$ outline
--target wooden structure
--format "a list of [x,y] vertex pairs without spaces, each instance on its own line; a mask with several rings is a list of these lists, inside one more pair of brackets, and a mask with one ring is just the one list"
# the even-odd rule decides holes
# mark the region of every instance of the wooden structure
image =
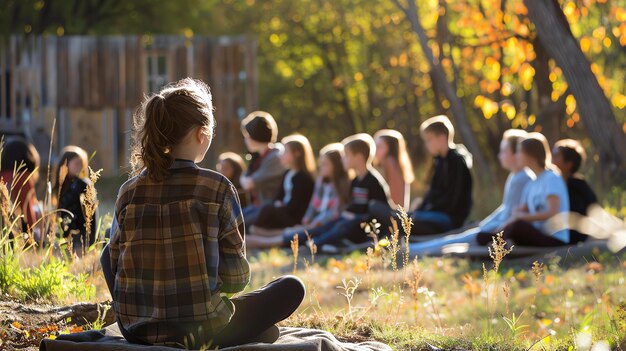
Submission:
[[166,83],[186,77],[193,77],[207,82],[211,88],[217,122],[216,137],[206,160],[206,166],[213,166],[218,153],[226,150],[243,151],[242,138],[239,129],[240,120],[249,112],[258,108],[256,61],[256,39],[249,37],[145,36],[120,36],[12,37],[0,47],[0,133],[23,133],[34,142],[43,158],[47,158],[53,121],[57,118],[52,154],[56,154],[65,145],[74,144],[85,148],[88,153],[97,152],[91,167],[104,169],[105,174],[114,175],[125,172],[128,164],[132,115],[146,94],[157,90]]

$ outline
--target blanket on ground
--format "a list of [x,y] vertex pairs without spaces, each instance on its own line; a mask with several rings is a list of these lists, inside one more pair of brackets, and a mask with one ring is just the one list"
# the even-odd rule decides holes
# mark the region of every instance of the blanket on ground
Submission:
[[[382,343],[371,341],[356,343],[346,343],[338,341],[333,335],[325,331],[301,328],[280,328],[280,338],[273,344],[265,344],[257,343],[219,349],[226,351],[391,351],[390,347]],[[105,351],[174,351],[179,349],[160,346],[147,346],[128,343],[121,335],[116,323],[104,329],[64,335],[60,335],[56,340],[46,339],[41,342],[39,351],[75,351],[82,350]]]
[[[567,259],[577,259],[583,257],[589,258],[596,249],[603,253],[609,251],[605,240],[597,240],[591,239],[585,242],[574,245],[567,245],[559,247],[532,247],[515,245],[512,251],[507,257],[512,258],[523,258],[539,256],[546,257],[551,257],[558,256]],[[411,256],[451,256],[481,258],[489,258],[488,246],[481,246],[473,242],[458,242],[456,243],[445,243],[441,245],[418,245],[412,244],[410,250]]]

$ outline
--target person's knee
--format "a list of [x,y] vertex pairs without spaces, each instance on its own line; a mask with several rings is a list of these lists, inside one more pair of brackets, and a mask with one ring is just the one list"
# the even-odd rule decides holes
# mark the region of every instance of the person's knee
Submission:
[[291,275],[287,275],[280,278],[278,283],[280,284],[282,290],[286,292],[294,306],[292,306],[295,311],[304,299],[306,293],[306,289],[304,284],[301,279],[295,276]]
[[509,237],[514,236],[519,232],[524,229],[524,227],[528,224],[524,221],[518,219],[509,224],[504,228],[503,233],[503,237]]
[[476,236],[476,240],[478,244],[482,246],[486,246],[490,243],[491,243],[495,234],[489,233],[480,233]]

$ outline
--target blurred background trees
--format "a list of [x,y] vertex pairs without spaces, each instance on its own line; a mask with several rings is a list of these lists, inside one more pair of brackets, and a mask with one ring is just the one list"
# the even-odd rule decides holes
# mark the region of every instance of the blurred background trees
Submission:
[[355,132],[394,128],[405,133],[418,165],[425,158],[419,137],[419,122],[433,115],[444,113],[453,118],[458,129],[458,141],[466,143],[475,156],[484,178],[501,176],[495,157],[502,131],[512,127],[544,132],[552,143],[562,137],[580,138],[597,165],[590,175],[603,185],[609,176],[622,181],[625,167],[626,99],[626,6],[623,0],[268,0],[183,0],[179,1],[145,0],[128,1],[116,0],[1,0],[0,22],[4,33],[65,35],[80,34],[144,34],[159,33],[216,35],[249,33],[258,37],[260,106],[275,115],[284,134],[294,131],[306,133],[317,147]]

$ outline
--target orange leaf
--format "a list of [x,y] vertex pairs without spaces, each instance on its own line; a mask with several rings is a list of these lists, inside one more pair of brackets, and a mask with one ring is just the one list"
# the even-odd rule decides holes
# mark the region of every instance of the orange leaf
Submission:
[[70,329],[70,333],[77,333],[85,331],[83,330],[85,329],[81,326],[76,326]]

